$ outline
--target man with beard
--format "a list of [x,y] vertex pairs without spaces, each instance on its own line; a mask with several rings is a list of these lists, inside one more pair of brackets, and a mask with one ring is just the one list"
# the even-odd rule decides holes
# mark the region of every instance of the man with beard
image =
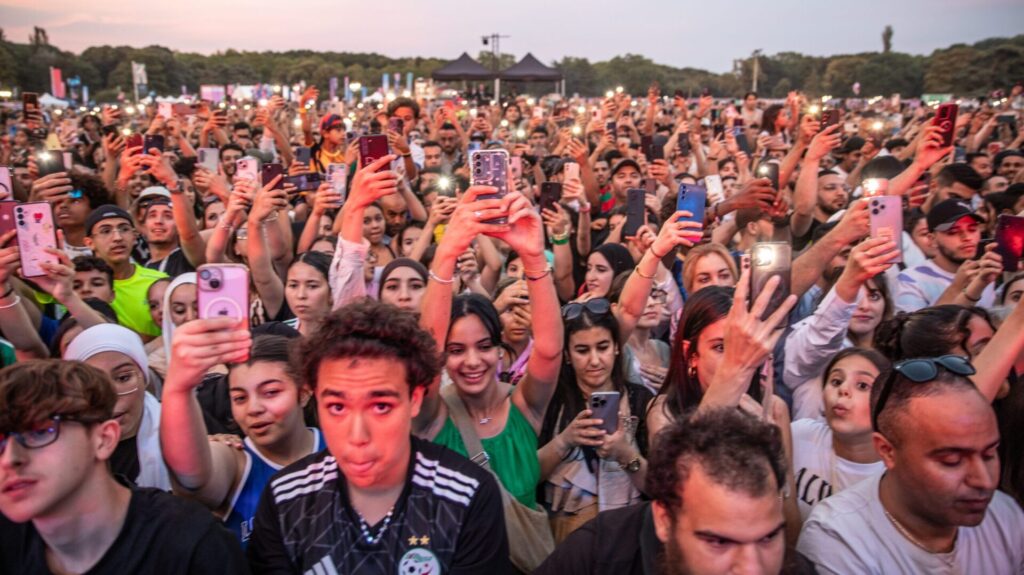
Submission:
[[[928,230],[934,239],[936,255],[919,266],[905,270],[899,274],[895,294],[895,302],[898,311],[910,312],[941,303],[958,303],[990,308],[994,300],[993,278],[985,265],[1000,257],[992,251],[982,259],[974,262],[981,237],[982,217],[975,213],[966,201],[958,199],[948,199],[937,204],[927,215]],[[952,286],[957,289],[953,297],[943,297]],[[1001,258],[999,268],[995,275],[1001,272]],[[961,267],[970,266],[959,273]],[[980,271],[969,269],[977,266]]]
[[220,148],[221,171],[230,184],[232,183],[237,169],[236,162],[243,157],[244,151],[241,147],[233,143],[228,143]]
[[131,249],[135,242],[136,231],[129,214],[118,206],[104,205],[90,213],[85,226],[86,234],[85,243],[97,256],[105,261],[114,271],[114,300],[112,304],[120,324],[138,333],[146,340],[160,335],[160,328],[154,323],[150,314],[146,297],[150,284],[168,274],[141,266],[131,260]]
[[[778,574],[783,571],[785,554],[785,524],[782,493],[786,474],[780,429],[732,408],[710,409],[673,424],[659,434],[649,461],[646,490],[652,502],[604,512],[571,534],[534,573],[538,575],[628,574],[641,575],[704,575],[738,573]],[[787,572],[802,572],[800,557],[794,557],[794,565],[787,567]]]
[[840,145],[839,126],[831,126],[813,136],[808,148],[797,180],[793,197],[793,213],[790,219],[790,224],[794,250],[803,250],[814,235],[816,228],[827,221],[831,215],[846,207],[849,197],[849,193],[845,183],[845,177],[835,171],[824,168],[822,164],[829,152]]
[[955,356],[904,360],[879,377],[871,391],[875,448],[887,468],[884,474],[861,482],[817,504],[804,526],[797,548],[815,563],[818,573],[1024,573],[1024,514],[1011,497],[998,491],[1000,465],[997,451],[1000,435],[994,410],[968,377],[976,372],[964,357]]

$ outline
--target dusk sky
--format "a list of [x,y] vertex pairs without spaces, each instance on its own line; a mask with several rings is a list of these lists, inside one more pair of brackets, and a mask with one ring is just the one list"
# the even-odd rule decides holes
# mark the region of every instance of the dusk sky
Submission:
[[801,0],[693,2],[678,0],[559,2],[536,0],[496,2],[490,0],[370,1],[303,0],[299,1],[123,0],[0,0],[0,22],[6,37],[24,43],[35,25],[45,28],[53,45],[76,52],[95,45],[162,45],[176,50],[209,53],[230,48],[241,50],[275,50],[298,49],[375,52],[391,56],[433,56],[452,59],[465,50],[475,56],[482,48],[480,36],[498,31],[511,37],[502,41],[502,51],[520,57],[529,50],[547,64],[566,55],[602,60],[625,53],[641,54],[663,64],[729,71],[733,61],[760,47],[767,54],[789,51],[821,55],[881,50],[881,31],[887,23],[894,27],[894,50],[922,55],[954,43],[1018,34],[1024,29],[1024,0],[873,0],[812,2]]

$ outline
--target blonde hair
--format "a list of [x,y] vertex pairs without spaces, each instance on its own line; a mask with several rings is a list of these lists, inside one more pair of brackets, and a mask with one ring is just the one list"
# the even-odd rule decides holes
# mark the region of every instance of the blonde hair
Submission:
[[697,265],[700,260],[711,255],[715,255],[721,258],[726,264],[735,279],[738,280],[739,274],[736,264],[730,252],[725,247],[720,244],[714,243],[707,243],[695,247],[688,252],[682,274],[683,286],[687,293],[692,295]]

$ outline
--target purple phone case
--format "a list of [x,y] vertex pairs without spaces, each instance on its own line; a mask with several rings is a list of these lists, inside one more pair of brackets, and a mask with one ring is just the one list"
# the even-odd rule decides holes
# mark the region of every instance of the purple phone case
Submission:
[[900,264],[903,260],[901,245],[903,225],[902,198],[898,196],[874,196],[869,199],[869,210],[870,234],[872,238],[887,237],[896,242],[899,257],[893,261]]
[[200,266],[197,272],[197,292],[198,314],[201,319],[228,317],[246,320],[249,316],[249,275],[247,266],[239,264],[208,264]]

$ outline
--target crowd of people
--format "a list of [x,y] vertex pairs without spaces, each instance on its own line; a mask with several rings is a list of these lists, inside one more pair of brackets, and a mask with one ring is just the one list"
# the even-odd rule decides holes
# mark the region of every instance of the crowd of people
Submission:
[[[296,98],[227,103],[6,109],[0,162],[11,175],[0,195],[0,230],[0,573],[376,573],[427,574],[1024,573],[1024,287],[1024,89],[1016,84],[1004,99],[964,99],[942,107],[900,98],[823,102],[793,91],[787,98],[664,95],[654,84],[645,96],[614,89],[604,97],[398,98],[346,106],[309,87]],[[385,155],[369,156],[373,139],[388,142]]]

